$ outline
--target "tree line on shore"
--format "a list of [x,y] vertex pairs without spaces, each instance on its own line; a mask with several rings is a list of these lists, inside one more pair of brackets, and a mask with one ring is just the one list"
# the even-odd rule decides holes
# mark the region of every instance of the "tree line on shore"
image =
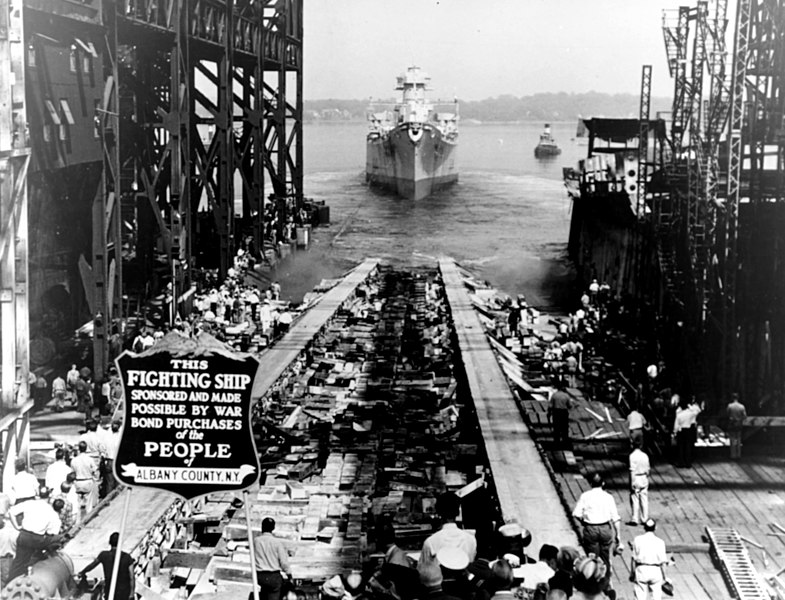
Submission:
[[[530,121],[566,121],[575,120],[582,116],[586,118],[599,116],[625,118],[636,118],[639,113],[639,97],[634,94],[608,94],[591,91],[586,93],[542,93],[521,97],[504,95],[477,101],[460,101],[460,116],[463,121],[498,122]],[[304,117],[306,121],[341,121],[364,120],[370,104],[393,104],[397,100],[393,98],[368,100],[342,99],[304,100]],[[650,115],[654,117],[659,112],[670,111],[671,99],[658,97],[651,99]],[[439,99],[434,96],[433,101],[450,102],[452,99]]]

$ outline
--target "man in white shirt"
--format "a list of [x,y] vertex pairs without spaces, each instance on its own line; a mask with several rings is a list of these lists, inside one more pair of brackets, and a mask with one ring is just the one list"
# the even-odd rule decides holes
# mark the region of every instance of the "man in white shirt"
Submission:
[[604,480],[598,472],[590,477],[591,489],[581,494],[572,514],[581,521],[583,528],[583,547],[587,553],[593,553],[604,560],[605,564],[610,568],[610,558],[612,546],[621,546],[620,529],[620,517],[613,496],[604,490]]
[[523,564],[513,570],[516,579],[522,579],[522,587],[528,590],[537,590],[538,585],[543,584],[547,584],[550,578],[554,576],[557,562],[558,548],[549,544],[543,544],[539,550],[538,561],[535,563]]
[[[75,487],[77,494],[83,498],[83,502],[85,514],[89,514],[92,510],[97,498],[97,487],[96,483],[99,478],[99,474],[98,469],[94,460],[87,452],[87,445],[84,441],[79,441],[79,454],[71,459],[71,467],[73,468],[75,476]],[[80,513],[80,508],[77,508],[77,513]]]
[[468,532],[458,528],[456,521],[460,512],[460,498],[452,492],[446,492],[437,498],[436,505],[436,511],[443,521],[442,528],[427,538],[422,546],[421,559],[428,561],[434,559],[441,548],[449,546],[457,547],[464,551],[469,558],[470,562],[474,560],[476,556],[477,544],[475,536]]
[[631,569],[632,573],[631,577],[634,582],[634,592],[636,600],[646,600],[650,597],[654,600],[662,600],[662,585],[665,580],[665,567],[668,563],[665,542],[655,535],[656,523],[653,519],[648,519],[644,524],[645,533],[635,537],[632,546]]
[[98,428],[98,423],[94,420],[89,420],[86,426],[88,430],[81,434],[78,441],[84,441],[86,444],[87,452],[93,456],[94,460],[97,460],[100,455],[105,454],[105,449],[102,437],[102,433],[99,433]]
[[115,477],[113,467],[117,454],[121,437],[120,431],[121,422],[115,419],[111,424],[111,431],[107,431],[104,436],[104,442],[106,453],[104,463],[104,471],[102,475],[104,482],[104,495],[108,495],[117,485],[117,481]]
[[9,516],[12,525],[19,528],[19,535],[17,541],[17,552],[12,564],[10,578],[12,579],[25,572],[26,568],[35,561],[36,554],[42,550],[51,547],[60,540],[61,521],[55,509],[49,502],[49,490],[45,487],[38,489],[39,497],[16,505],[9,510]]
[[640,447],[637,442],[629,457],[630,483],[630,501],[632,509],[632,519],[628,524],[633,526],[637,526],[639,522],[643,522],[647,521],[649,517],[648,504],[648,496],[650,465],[650,461],[648,456]]
[[627,417],[627,421],[631,445],[634,447],[637,443],[639,447],[642,447],[644,438],[644,429],[647,425],[647,422],[643,414],[638,411],[634,405]]
[[61,486],[61,491],[65,496],[66,500],[70,503],[73,509],[74,525],[79,524],[82,519],[79,503],[79,496],[76,490],[75,483],[76,474],[72,472],[67,476],[65,484]]
[[142,351],[144,351],[152,347],[155,342],[155,338],[151,334],[149,330],[145,330],[143,335],[140,341],[141,341]]
[[36,477],[28,471],[26,461],[22,458],[18,458],[15,462],[15,466],[16,472],[11,481],[10,498],[17,504],[33,499],[35,497],[39,487],[39,483]]
[[52,381],[52,397],[55,402],[55,410],[61,413],[64,407],[67,388],[66,381],[59,375]]
[[702,409],[699,405],[692,401],[689,403],[682,399],[679,403],[674,420],[673,432],[676,439],[678,461],[675,466],[688,468],[691,467],[694,453],[694,445],[696,441],[697,433],[697,418]]
[[76,367],[76,364],[72,364],[71,369],[67,372],[66,376],[66,380],[67,388],[72,394],[72,398],[75,393],[75,389],[76,383],[79,380],[80,376],[79,372]]
[[45,484],[47,488],[56,492],[60,490],[61,484],[66,481],[67,475],[73,471],[65,462],[65,451],[61,448],[57,448],[55,452],[55,461],[47,467],[45,478]]

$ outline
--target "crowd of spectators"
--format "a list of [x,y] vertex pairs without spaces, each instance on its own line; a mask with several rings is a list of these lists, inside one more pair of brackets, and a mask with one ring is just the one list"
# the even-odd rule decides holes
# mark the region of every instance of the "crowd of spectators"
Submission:
[[[507,523],[494,528],[471,531],[462,529],[459,522],[460,500],[454,492],[445,492],[437,498],[436,509],[442,525],[424,541],[421,548],[406,549],[399,545],[394,524],[390,519],[378,523],[373,532],[378,559],[369,569],[331,577],[320,589],[321,600],[508,600],[602,599],[616,597],[609,588],[610,572],[601,559],[572,546],[557,547],[546,542],[540,543],[536,555],[527,553],[533,541],[530,533],[517,523]],[[290,581],[270,587],[260,580],[262,600],[278,600],[282,595],[288,600],[296,600],[304,595]],[[285,559],[281,571],[288,572]]]
[[[105,377],[95,380],[91,368],[73,363],[65,373],[55,375],[50,381],[42,375],[30,374],[30,388],[38,410],[48,407],[56,413],[74,409],[84,416],[84,428],[75,443],[57,443],[44,476],[40,480],[21,457],[16,463],[16,472],[7,493],[0,496],[0,587],[24,571],[28,565],[43,557],[46,550],[55,547],[117,486],[113,466],[120,440],[123,390],[118,371],[112,366]],[[263,291],[247,276],[254,263],[251,252],[239,249],[224,281],[219,283],[216,272],[203,272],[193,299],[193,310],[184,318],[176,316],[172,323],[144,324],[128,344],[128,350],[138,353],[151,348],[172,329],[191,337],[205,330],[215,337],[233,344],[238,350],[248,350],[253,337],[261,348],[288,330],[295,314],[287,302],[281,300],[281,285],[275,280]]]

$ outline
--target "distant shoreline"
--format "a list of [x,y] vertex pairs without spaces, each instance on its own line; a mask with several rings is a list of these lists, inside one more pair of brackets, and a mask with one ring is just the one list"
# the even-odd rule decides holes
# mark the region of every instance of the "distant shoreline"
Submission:
[[[510,120],[479,120],[471,118],[460,119],[461,126],[505,125],[533,124],[544,124],[543,120],[534,118],[528,119]],[[341,125],[353,123],[366,123],[365,119],[358,118],[346,119],[312,119],[303,119],[303,123],[323,125]],[[547,123],[554,124],[574,124],[580,116],[573,119],[552,119]]]

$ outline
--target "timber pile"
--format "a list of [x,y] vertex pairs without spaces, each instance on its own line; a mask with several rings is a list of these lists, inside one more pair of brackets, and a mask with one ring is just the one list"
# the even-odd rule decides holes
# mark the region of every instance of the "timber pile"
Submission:
[[[261,416],[267,423],[259,437],[261,460],[266,467],[266,478],[252,500],[252,529],[259,531],[263,517],[271,516],[277,521],[276,533],[290,547],[293,578],[305,583],[323,582],[334,575],[361,568],[374,549],[372,523],[384,517],[392,521],[404,547],[418,549],[433,527],[435,497],[447,489],[459,489],[477,477],[478,447],[471,439],[456,443],[462,416],[452,370],[451,330],[444,296],[435,271],[399,272],[385,266],[361,286],[355,297],[343,305],[300,360],[295,362],[262,404]],[[223,536],[229,555],[214,558],[209,571],[216,582],[251,581],[244,511],[238,511],[226,525]]]

